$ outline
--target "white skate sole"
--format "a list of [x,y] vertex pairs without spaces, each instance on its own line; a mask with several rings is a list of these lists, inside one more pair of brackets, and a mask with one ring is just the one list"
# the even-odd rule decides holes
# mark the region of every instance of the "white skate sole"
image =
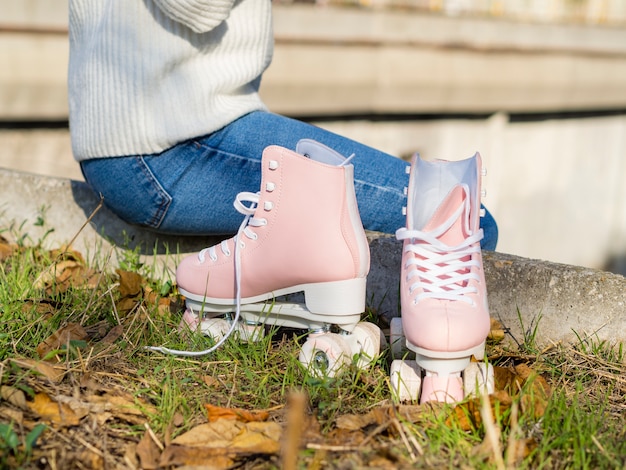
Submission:
[[[365,368],[377,357],[387,344],[380,328],[371,323],[359,321],[365,309],[365,277],[351,280],[299,285],[256,296],[241,299],[240,318],[235,330],[241,341],[254,342],[263,338],[266,325],[309,330],[309,335],[300,352],[299,361],[314,375],[334,376],[356,357],[356,365],[360,368]],[[200,296],[180,289],[180,293],[186,297],[187,310],[181,324],[219,341],[232,327],[232,314],[236,306],[235,299],[220,299]],[[276,301],[277,297],[304,291],[304,303]],[[339,327],[340,333],[330,333],[331,326]]]

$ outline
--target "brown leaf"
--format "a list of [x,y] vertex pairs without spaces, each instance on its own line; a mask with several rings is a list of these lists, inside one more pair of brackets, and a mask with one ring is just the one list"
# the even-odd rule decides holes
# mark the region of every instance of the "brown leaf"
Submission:
[[220,382],[218,380],[211,376],[207,375],[203,375],[202,378],[202,380],[207,386],[212,387],[220,384]]
[[207,410],[207,416],[209,423],[221,419],[231,419],[244,422],[261,421],[266,421],[269,417],[269,413],[266,411],[251,411],[235,408],[225,408],[206,404],[204,405]]
[[84,287],[87,282],[94,274],[94,270],[87,267],[81,262],[69,259],[57,262],[52,265],[38,277],[34,285],[37,289],[45,288],[47,293],[56,292],[65,292],[71,287]]
[[54,315],[56,311],[57,306],[55,302],[46,299],[38,300],[32,300],[28,299],[30,300],[26,300],[22,306],[22,312],[28,313],[34,310],[34,312],[37,316],[38,320],[40,318],[47,319]]
[[357,430],[362,429],[370,425],[381,425],[399,417],[410,422],[417,422],[423,414],[425,409],[431,409],[431,406],[426,407],[423,405],[402,405],[397,407],[383,406],[375,408],[363,415],[344,415],[337,418],[336,425],[338,428],[348,430]]
[[282,427],[276,422],[251,422],[245,423],[232,419],[221,419],[216,421],[199,425],[174,439],[171,444],[189,447],[199,447],[222,448],[226,450],[226,454],[238,453],[254,454],[258,453],[267,454],[273,454],[278,453],[280,446],[280,440],[282,433]]
[[225,449],[218,448],[186,447],[178,445],[172,445],[167,447],[161,456],[159,463],[159,467],[172,467],[187,466],[191,467],[198,466],[204,470],[221,470],[231,468],[234,464],[234,459],[228,456]]
[[76,261],[84,264],[84,258],[81,253],[77,251],[72,249],[66,245],[62,245],[59,249],[54,249],[50,250],[50,254],[51,258]]
[[0,386],[0,398],[18,408],[23,409],[27,409],[26,403],[26,399],[25,395],[23,391],[14,387],[8,386]]
[[523,379],[524,385],[524,389],[521,398],[521,412],[531,414],[536,420],[544,415],[548,404],[551,393],[551,388],[544,378],[525,364],[520,364],[514,368],[519,377]]
[[512,395],[516,395],[519,391],[522,384],[522,381],[513,369],[498,366],[494,366],[494,382],[495,390],[502,390],[507,392]]
[[487,338],[491,343],[499,343],[504,340],[505,335],[505,331],[501,323],[495,318],[491,318],[491,322],[490,331]]
[[141,468],[148,470],[158,469],[159,465],[159,461],[161,456],[161,452],[159,448],[147,431],[146,431],[136,448],[136,452],[139,458],[141,464]]
[[0,261],[3,261],[7,259],[11,256],[16,252],[18,248],[16,244],[9,244],[3,237],[0,241]]
[[230,449],[238,450],[246,453],[263,454],[277,454],[280,450],[280,441],[282,433],[282,428],[278,423],[272,422],[248,422],[244,427],[240,433],[231,440]]
[[46,356],[52,351],[57,350],[74,340],[83,341],[88,339],[88,335],[82,326],[76,323],[70,323],[63,327],[62,327],[37,346],[37,352],[40,358],[44,358]]
[[243,428],[244,424],[238,421],[226,419],[222,419],[217,421],[201,424],[182,434],[173,439],[172,444],[191,447],[195,446],[200,447],[228,447],[231,441]]
[[109,331],[106,335],[100,342],[105,344],[109,344],[114,343],[117,339],[121,337],[123,333],[123,326],[118,324]]
[[116,308],[119,313],[127,313],[133,310],[140,302],[137,298],[124,297],[120,299],[120,300],[116,302]]
[[61,382],[66,371],[65,366],[61,365],[52,365],[48,363],[27,358],[18,358],[10,360],[12,363],[23,369],[33,370],[49,379],[51,381],[55,383]]
[[50,398],[48,394],[42,392],[35,395],[35,398],[33,402],[27,402],[30,409],[41,417],[41,419],[62,427],[75,426],[79,424],[80,419],[68,405],[60,403],[58,403]]
[[[463,431],[469,431],[477,428],[481,426],[482,422],[481,411],[481,398],[477,397],[456,405],[453,410],[452,415],[447,418],[446,423],[449,427],[455,422]],[[510,408],[512,404],[512,400],[510,396],[506,391],[499,390],[488,396],[491,409],[492,416],[502,416],[506,410]]]
[[0,416],[6,419],[10,422],[14,422],[23,425],[24,419],[24,414],[22,411],[11,408],[5,407],[0,407]]
[[142,276],[135,272],[130,272],[119,269],[116,269],[116,273],[118,274],[119,278],[119,290],[122,297],[132,297],[136,296],[140,294],[142,290],[142,286],[144,282]]

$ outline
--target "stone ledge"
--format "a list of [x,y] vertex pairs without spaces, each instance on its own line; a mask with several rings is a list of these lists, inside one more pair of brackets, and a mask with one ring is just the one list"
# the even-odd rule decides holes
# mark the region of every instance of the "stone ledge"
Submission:
[[[495,252],[484,252],[484,262],[491,314],[502,322],[516,341],[521,342],[536,329],[536,341],[540,344],[562,341],[576,341],[578,337],[594,336],[599,340],[614,342],[626,342],[626,278],[620,275],[580,267],[524,258]],[[112,251],[114,263],[117,245],[138,248],[147,263],[156,261],[173,271],[180,254],[196,251],[217,242],[220,238],[162,236],[124,223],[104,207],[96,213],[90,223],[80,230],[99,203],[99,199],[84,182],[39,176],[32,174],[0,169],[0,222],[0,228],[19,227],[19,234],[27,233],[31,241],[37,242],[43,239],[46,246],[57,247],[77,237],[73,246],[88,257]],[[370,233],[371,269],[368,279],[368,303],[387,318],[399,315],[399,298],[398,291],[401,244],[393,238]],[[40,215],[44,218],[44,226],[34,225]],[[55,230],[45,235],[49,227]]]

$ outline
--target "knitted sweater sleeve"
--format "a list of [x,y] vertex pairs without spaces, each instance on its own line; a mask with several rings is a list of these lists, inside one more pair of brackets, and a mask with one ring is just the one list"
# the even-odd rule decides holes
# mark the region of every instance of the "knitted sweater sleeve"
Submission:
[[170,18],[188,27],[197,33],[202,33],[210,31],[227,19],[236,0],[154,0],[158,7]]

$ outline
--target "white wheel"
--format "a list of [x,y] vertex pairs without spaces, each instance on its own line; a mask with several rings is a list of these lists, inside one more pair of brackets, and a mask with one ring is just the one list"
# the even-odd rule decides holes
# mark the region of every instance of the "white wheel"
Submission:
[[379,355],[381,350],[386,346],[386,341],[379,327],[372,323],[368,322],[360,322],[355,327],[352,333],[354,339],[350,342],[353,347],[352,353],[358,355],[357,366],[362,369],[366,367]]
[[321,334],[311,334],[302,347],[299,356],[300,361],[313,375],[321,377],[325,376],[334,377],[344,367],[350,364],[352,356],[351,349],[347,341],[341,335],[334,333],[325,333]]
[[495,387],[494,370],[492,366],[483,362],[471,362],[468,367],[466,367],[463,373],[465,397],[474,396],[486,395],[494,393]]
[[391,353],[393,359],[402,359],[407,352],[406,343],[406,339],[403,330],[402,321],[401,317],[395,317],[391,319],[390,326],[390,337],[389,341],[391,346]]
[[244,322],[240,322],[237,327],[237,332],[238,330],[240,340],[244,342],[251,343],[257,342],[264,338],[265,334],[265,330],[262,324],[249,324]]
[[421,369],[415,360],[394,360],[391,365],[390,372],[390,380],[392,391],[392,397],[396,400],[401,402],[412,401],[417,401],[419,397],[421,386]]
[[202,320],[200,327],[202,333],[207,336],[211,337],[216,342],[222,339],[230,329],[230,323],[226,320],[222,318],[211,318]]

